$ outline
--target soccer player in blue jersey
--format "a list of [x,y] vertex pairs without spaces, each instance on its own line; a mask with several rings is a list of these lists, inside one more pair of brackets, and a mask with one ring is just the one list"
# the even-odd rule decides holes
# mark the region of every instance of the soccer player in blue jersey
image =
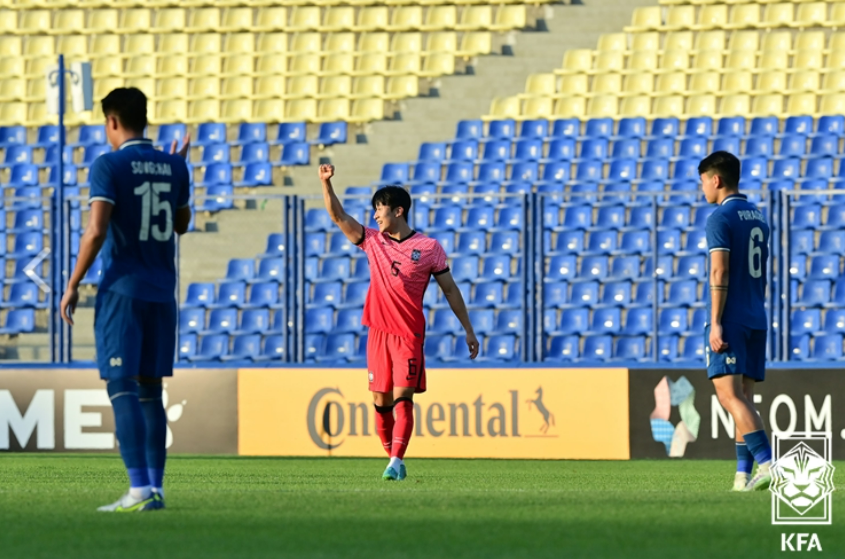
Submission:
[[102,101],[107,140],[115,150],[96,159],[90,170],[90,210],[88,223],[80,242],[78,260],[61,303],[62,318],[70,325],[78,300],[78,285],[100,252],[103,260],[103,273],[95,305],[95,334],[97,363],[113,407],[120,452],[130,477],[130,490],[116,502],[97,510],[111,512],[155,511],[164,507],[163,482],[166,451],[166,416],[162,401],[162,377],[172,376],[177,322],[175,251],[175,234],[186,233],[191,218],[189,175],[185,160],[189,144],[187,137],[178,154],[161,152],[143,134],[147,124],[145,95],[136,88],[120,88],[112,91]]
[[[720,403],[733,417],[736,429],[737,472],[733,489],[737,491],[767,490],[771,482],[770,468],[772,451],[760,417],[753,405],[754,385],[765,380],[765,359],[768,322],[765,308],[766,270],[768,257],[769,227],[762,212],[739,192],[740,161],[730,153],[719,150],[701,161],[698,168],[706,201],[719,205],[706,222],[706,237],[709,253],[709,320],[705,327],[705,351],[708,375],[713,381]],[[758,464],[757,474],[751,479],[752,467],[755,460]]]

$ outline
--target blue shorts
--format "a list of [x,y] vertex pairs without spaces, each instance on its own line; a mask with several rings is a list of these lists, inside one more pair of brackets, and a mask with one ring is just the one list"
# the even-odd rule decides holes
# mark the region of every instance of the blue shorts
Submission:
[[97,294],[94,324],[97,362],[101,377],[106,380],[141,376],[157,378],[172,376],[176,342],[177,313],[176,302],[150,302],[107,291]]
[[726,375],[743,375],[761,383],[765,378],[765,364],[767,337],[767,330],[757,330],[733,323],[724,323],[723,328],[723,339],[728,345],[726,352],[718,353],[713,352],[710,346],[710,325],[705,326],[705,353],[708,375],[710,379]]

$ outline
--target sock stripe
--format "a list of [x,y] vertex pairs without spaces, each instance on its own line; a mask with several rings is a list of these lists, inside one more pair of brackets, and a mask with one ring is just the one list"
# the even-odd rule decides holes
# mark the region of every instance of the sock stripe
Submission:
[[132,392],[120,392],[110,396],[110,400],[113,401],[118,398],[122,396],[132,395],[136,394]]

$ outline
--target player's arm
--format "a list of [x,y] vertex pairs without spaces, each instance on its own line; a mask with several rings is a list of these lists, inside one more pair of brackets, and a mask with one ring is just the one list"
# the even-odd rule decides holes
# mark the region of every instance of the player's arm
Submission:
[[111,203],[99,200],[91,202],[88,224],[80,240],[79,251],[75,268],[71,276],[61,303],[61,316],[69,325],[73,325],[73,321],[68,311],[74,312],[78,301],[78,289],[79,285],[94,262],[107,236],[108,228],[113,208]]
[[709,282],[711,294],[711,315],[710,319],[711,325],[710,339],[711,349],[718,354],[729,348],[722,338],[722,328],[721,324],[727,298],[729,286],[729,280],[730,252],[726,250],[712,250],[710,254],[710,271]]
[[175,213],[174,222],[174,230],[177,234],[181,235],[185,234],[188,230],[192,214],[191,208],[189,205],[177,209]]
[[469,318],[468,312],[460,290],[456,284],[450,271],[448,269],[434,276],[453,312],[459,320],[463,327],[466,333],[466,337],[471,359],[475,359],[479,351],[479,343]]
[[361,243],[364,235],[364,230],[363,225],[345,212],[341,203],[334,191],[331,182],[331,178],[334,173],[334,166],[325,164],[319,167],[319,175],[322,185],[322,189],[325,205],[331,219],[351,242],[357,245]]

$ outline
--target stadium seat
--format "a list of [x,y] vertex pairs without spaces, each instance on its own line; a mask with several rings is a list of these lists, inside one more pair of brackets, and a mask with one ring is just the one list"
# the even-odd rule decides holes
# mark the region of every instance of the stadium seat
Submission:
[[275,281],[251,283],[250,292],[248,301],[239,307],[243,308],[276,308],[279,304],[279,293],[278,283]]
[[205,336],[201,339],[199,352],[193,355],[184,355],[189,361],[216,361],[228,354],[229,336],[226,334],[218,334],[216,335],[209,335]]
[[790,333],[793,335],[814,334],[821,331],[821,311],[818,309],[798,309],[793,311],[790,324]]
[[35,283],[29,282],[24,283],[16,283],[11,286],[8,298],[0,303],[0,308],[47,308],[48,304],[46,300],[43,302],[39,301],[39,287]]
[[426,337],[426,341],[424,349],[426,360],[437,361],[441,361],[448,360],[454,357],[454,337],[451,335],[434,335]]
[[234,308],[216,308],[211,311],[208,320],[207,328],[199,333],[202,335],[223,334],[228,334],[237,329],[237,321],[238,311]]
[[330,333],[333,328],[334,318],[334,310],[330,307],[321,307],[317,308],[310,308],[305,311],[305,330],[306,334]]
[[580,354],[579,349],[579,338],[575,335],[562,335],[560,336],[551,336],[549,344],[549,348],[545,355],[545,360],[552,361],[573,361],[579,358]]
[[185,334],[179,336],[178,351],[178,359],[184,361],[188,360],[196,354],[197,348],[197,336],[194,334]]
[[258,357],[261,349],[261,336],[257,334],[248,334],[246,335],[239,335],[233,338],[232,349],[231,353],[220,357],[221,361],[225,362],[230,361],[247,361],[252,360]]
[[226,282],[220,284],[216,301],[213,303],[204,305],[208,308],[215,309],[219,308],[240,307],[245,303],[246,289],[246,284],[243,282]]
[[478,358],[484,360],[507,361],[512,361],[517,357],[516,346],[516,337],[512,335],[493,335],[486,338],[486,351]]
[[646,341],[645,337],[637,336],[635,337],[623,337],[617,338],[612,360],[625,361],[643,361],[646,357]]
[[361,323],[362,317],[362,309],[351,309],[343,309],[339,311],[336,318],[336,322],[332,331],[334,333],[360,333],[364,329]]
[[843,353],[843,336],[840,334],[824,334],[813,338],[813,343],[812,360],[828,361],[841,360]]
[[612,336],[606,335],[592,335],[584,337],[584,341],[583,352],[581,358],[582,361],[608,361],[612,356]]

